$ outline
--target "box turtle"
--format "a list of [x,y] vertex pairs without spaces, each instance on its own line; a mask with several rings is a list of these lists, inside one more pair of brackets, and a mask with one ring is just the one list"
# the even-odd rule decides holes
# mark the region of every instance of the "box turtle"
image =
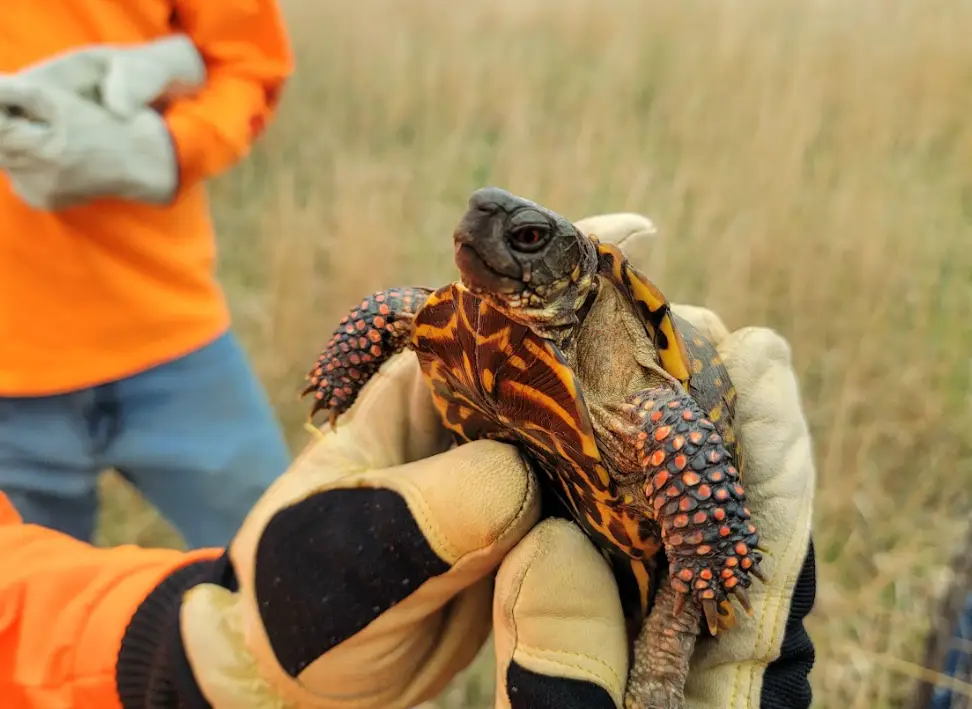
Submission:
[[625,700],[626,707],[680,708],[690,659],[698,633],[730,629],[735,621],[731,595],[751,614],[746,588],[761,575],[757,535],[740,481],[744,458],[733,425],[736,393],[715,348],[687,321],[677,316],[660,290],[634,268],[618,247],[585,234],[563,216],[500,188],[486,187],[474,192],[453,236],[460,280],[439,288],[401,287],[374,293],[344,318],[308,376],[315,401],[311,413],[328,410],[332,426],[386,359],[407,348],[415,352],[443,422],[459,443],[485,438],[514,443],[539,473],[547,507],[551,501],[580,525],[613,566],[635,643]]

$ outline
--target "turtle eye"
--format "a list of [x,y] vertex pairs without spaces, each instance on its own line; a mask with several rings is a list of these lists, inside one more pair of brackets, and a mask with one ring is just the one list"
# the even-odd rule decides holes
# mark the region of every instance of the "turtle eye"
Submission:
[[550,238],[550,231],[544,227],[532,226],[523,226],[509,231],[507,237],[511,247],[518,251],[528,253],[534,253],[540,250],[546,245]]

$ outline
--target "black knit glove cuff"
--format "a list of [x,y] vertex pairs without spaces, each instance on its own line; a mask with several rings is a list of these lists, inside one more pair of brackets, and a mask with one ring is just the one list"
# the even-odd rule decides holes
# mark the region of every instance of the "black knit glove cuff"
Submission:
[[809,676],[815,661],[815,649],[804,622],[814,606],[816,594],[816,570],[814,546],[812,538],[801,571],[795,587],[779,657],[768,665],[764,674],[760,705],[761,709],[808,709],[812,702],[812,693]]
[[183,648],[179,619],[182,598],[189,589],[201,583],[215,583],[234,590],[237,583],[226,555],[217,560],[199,562],[180,568],[168,577],[148,595],[134,615],[123,636],[116,669],[116,685],[123,709],[211,709],[197,686]]

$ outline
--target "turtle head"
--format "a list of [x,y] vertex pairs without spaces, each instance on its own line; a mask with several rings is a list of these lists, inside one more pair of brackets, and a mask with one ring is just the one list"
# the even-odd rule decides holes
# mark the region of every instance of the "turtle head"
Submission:
[[512,319],[530,328],[540,336],[560,341],[579,323],[578,315],[590,295],[598,262],[594,244],[566,218],[533,202],[495,187],[483,187],[470,196],[467,209],[454,232],[455,258],[464,285]]

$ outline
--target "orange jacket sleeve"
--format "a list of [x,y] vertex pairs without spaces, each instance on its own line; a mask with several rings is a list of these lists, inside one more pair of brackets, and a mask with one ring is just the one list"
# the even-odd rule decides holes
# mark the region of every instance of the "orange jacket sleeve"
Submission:
[[217,558],[223,550],[202,550],[189,553],[129,546],[106,549],[94,547],[43,527],[23,524],[6,497],[0,492],[0,696],[4,709],[110,709],[120,707],[115,672],[122,640],[133,615],[147,597],[165,579],[190,563]]
[[182,187],[190,187],[200,180],[212,177],[232,166],[245,156],[274,113],[284,84],[294,68],[289,39],[279,7],[273,0],[175,0],[175,31],[185,32],[193,41],[207,65],[207,82],[205,88],[193,97],[177,100],[166,110],[165,117],[175,145]]

